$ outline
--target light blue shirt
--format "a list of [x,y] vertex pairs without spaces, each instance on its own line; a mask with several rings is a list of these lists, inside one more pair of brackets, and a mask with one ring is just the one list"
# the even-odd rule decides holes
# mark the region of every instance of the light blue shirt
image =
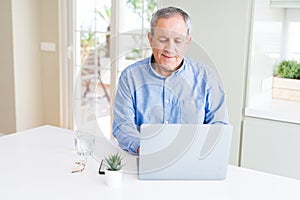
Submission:
[[118,87],[116,94],[114,106],[113,135],[118,141],[121,148],[135,155],[140,144],[139,133],[139,127],[143,124],[165,123],[176,124],[198,124],[219,123],[228,124],[228,120],[227,111],[225,103],[225,96],[222,85],[217,73],[209,67],[199,63],[194,62],[188,58],[184,58],[182,66],[170,76],[166,78],[155,72],[151,63],[152,58],[150,56],[127,67],[121,74]]

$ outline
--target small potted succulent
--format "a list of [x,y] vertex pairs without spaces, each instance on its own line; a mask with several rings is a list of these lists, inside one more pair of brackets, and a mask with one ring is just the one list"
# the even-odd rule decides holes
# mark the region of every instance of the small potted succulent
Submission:
[[110,155],[109,154],[106,158],[105,156],[105,161],[104,166],[106,167],[105,172],[106,180],[106,184],[111,187],[120,187],[122,181],[123,171],[122,169],[124,165],[122,163],[123,158],[119,153],[115,153]]

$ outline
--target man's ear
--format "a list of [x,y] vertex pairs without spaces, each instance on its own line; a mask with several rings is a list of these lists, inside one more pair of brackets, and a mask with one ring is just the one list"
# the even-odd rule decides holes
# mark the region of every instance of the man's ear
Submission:
[[192,36],[188,36],[187,45],[189,45],[192,40]]
[[148,40],[151,47],[152,47],[152,44],[153,38],[150,31],[149,33],[148,31]]

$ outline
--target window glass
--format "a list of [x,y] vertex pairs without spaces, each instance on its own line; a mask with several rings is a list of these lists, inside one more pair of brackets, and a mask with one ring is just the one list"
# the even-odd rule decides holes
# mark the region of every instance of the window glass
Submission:
[[294,59],[300,61],[300,22],[290,22],[289,25],[290,30],[289,33],[289,41],[291,48],[291,56],[290,54],[291,59]]
[[[150,55],[150,51],[147,36],[150,25],[150,17],[157,7],[157,0],[75,0],[75,20],[74,39],[75,62],[74,70],[76,75],[74,86],[74,118],[76,128],[91,128],[99,127],[106,137],[111,137],[111,113],[112,97],[115,90],[110,87],[116,82],[121,71],[127,66],[135,61]],[[116,38],[116,45],[112,50],[110,42]],[[112,16],[118,23],[114,24],[114,32],[112,32]],[[117,67],[112,67],[115,59],[119,60]],[[117,57],[112,59],[111,52]],[[114,10],[118,12],[113,13]]]
[[[283,79],[278,79],[277,66],[283,60],[293,60],[300,61],[300,9],[271,8],[269,0],[255,0],[251,33],[248,69],[248,75],[247,94],[245,115],[248,116],[258,117],[283,121],[300,123],[300,120],[295,120],[295,118],[300,119],[300,101],[295,99],[295,96],[300,93],[295,90],[297,83],[289,81],[289,88],[285,88],[285,85],[280,85]],[[291,92],[289,91],[291,86],[293,88]]]

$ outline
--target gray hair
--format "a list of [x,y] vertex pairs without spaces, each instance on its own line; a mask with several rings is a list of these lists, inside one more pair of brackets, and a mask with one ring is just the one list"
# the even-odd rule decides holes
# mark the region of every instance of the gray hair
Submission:
[[151,28],[151,34],[153,37],[154,33],[154,28],[156,27],[157,23],[157,21],[161,18],[167,18],[172,17],[176,15],[181,15],[186,25],[187,31],[187,36],[189,36],[191,29],[191,19],[189,15],[186,12],[179,8],[173,7],[165,7],[167,8],[162,8],[156,11],[152,16],[152,18],[150,22]]

